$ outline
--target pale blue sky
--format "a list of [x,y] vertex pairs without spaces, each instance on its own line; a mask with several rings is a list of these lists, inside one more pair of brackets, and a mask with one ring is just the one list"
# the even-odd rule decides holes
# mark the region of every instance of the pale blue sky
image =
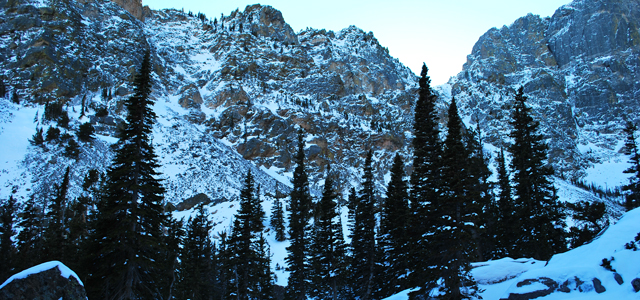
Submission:
[[426,62],[433,84],[442,84],[460,71],[473,46],[480,36],[492,27],[500,27],[513,23],[516,19],[529,13],[537,14],[543,17],[550,16],[561,6],[570,2],[570,0],[436,0],[324,0],[320,1],[288,0],[247,1],[239,0],[206,1],[198,0],[143,0],[143,5],[149,5],[152,9],[173,8],[205,13],[210,18],[226,15],[237,8],[243,10],[248,5],[258,3],[271,6],[281,11],[285,20],[296,32],[307,27],[337,31],[350,25],[355,25],[367,32],[372,31],[381,44],[389,49],[389,53],[418,74],[423,62]]

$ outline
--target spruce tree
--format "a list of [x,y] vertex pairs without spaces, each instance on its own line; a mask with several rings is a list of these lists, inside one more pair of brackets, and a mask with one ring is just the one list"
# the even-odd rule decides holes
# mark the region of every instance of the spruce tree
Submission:
[[4,80],[0,79],[0,98],[4,98],[6,96],[7,92],[7,90],[6,86],[4,82]]
[[345,266],[346,247],[343,240],[341,223],[339,221],[340,216],[337,210],[337,205],[336,200],[338,196],[334,190],[333,180],[328,170],[321,200],[319,202],[316,208],[316,218],[314,224],[313,236],[310,248],[310,271],[311,285],[310,296],[314,299],[341,299],[345,296],[346,264]]
[[63,153],[65,156],[71,158],[76,159],[79,157],[80,151],[80,147],[78,143],[72,138],[70,138],[67,144]]
[[215,250],[209,235],[212,225],[208,218],[203,205],[198,206],[198,212],[195,217],[189,219],[186,232],[186,237],[183,242],[182,251],[180,258],[181,262],[177,287],[177,299],[190,299],[195,300],[216,298],[215,285],[213,257],[215,256]]
[[260,200],[254,189],[254,181],[250,170],[246,178],[244,187],[240,195],[240,208],[235,217],[229,246],[231,251],[230,264],[231,268],[228,277],[228,298],[241,299],[272,299],[271,282],[270,264],[264,261],[269,259],[266,249],[266,245],[262,233],[264,227],[263,223],[265,216]]
[[271,228],[275,231],[275,240],[281,242],[286,240],[285,231],[286,230],[284,222],[284,213],[282,204],[279,198],[274,198],[271,214],[270,223]]
[[622,190],[626,192],[625,197],[625,209],[630,210],[639,206],[640,206],[640,153],[636,141],[636,136],[637,126],[629,120],[623,132],[626,134],[625,144],[623,149],[625,154],[630,156],[629,163],[632,165],[622,173],[633,175],[629,179],[629,184],[623,186]]
[[[177,287],[180,277],[179,269],[180,269],[179,259],[182,245],[185,237],[185,231],[183,227],[183,221],[171,218],[166,226],[167,232],[163,238],[163,242],[166,246],[166,250],[162,259],[162,276],[164,279],[161,284],[161,292],[163,299],[172,299],[176,298],[177,291]],[[211,261],[215,260],[215,256],[213,256]],[[217,276],[217,274],[213,274],[210,276]]]
[[411,247],[407,247],[408,256],[411,260],[409,264],[412,268],[410,278],[413,286],[425,287],[435,280],[432,271],[437,263],[430,253],[431,246],[429,238],[437,227],[439,201],[441,197],[439,188],[441,184],[441,165],[442,147],[439,135],[438,117],[435,108],[436,95],[431,90],[427,66],[423,65],[419,82],[418,99],[415,105],[414,123],[413,156],[413,171],[410,178],[411,189],[410,193],[412,213],[409,232]]
[[95,138],[95,133],[94,135],[95,130],[90,122],[85,122],[79,126],[79,130],[78,131],[77,136],[80,141],[86,142],[90,142],[94,140]]
[[17,214],[17,202],[11,195],[8,200],[2,202],[0,209],[0,267],[0,282],[4,282],[9,277],[18,271],[15,267],[17,254],[15,245],[12,239],[15,236],[16,232],[14,228]]
[[499,191],[497,203],[497,219],[495,229],[496,253],[496,257],[502,257],[513,256],[512,251],[515,247],[518,231],[514,224],[518,224],[515,218],[515,208],[512,197],[511,190],[511,182],[505,159],[504,151],[502,148],[498,157],[498,185]]
[[44,231],[44,246],[45,250],[44,255],[44,260],[48,261],[55,260],[68,264],[71,257],[66,256],[65,253],[68,247],[66,239],[67,233],[67,227],[65,214],[67,209],[67,194],[69,186],[69,179],[70,167],[67,167],[61,184],[55,188],[55,196],[49,204],[46,216],[47,221],[47,225]]
[[290,208],[289,223],[289,235],[291,243],[287,250],[288,254],[286,258],[287,269],[290,273],[285,298],[288,300],[306,300],[309,290],[309,269],[307,256],[309,252],[310,227],[309,222],[311,216],[310,212],[312,201],[309,189],[308,177],[304,165],[305,154],[304,153],[304,144],[302,132],[298,132],[298,150],[295,157],[296,167],[294,171],[292,180],[293,186],[290,195],[289,210]]
[[20,104],[20,100],[19,96],[14,88],[11,99],[11,101],[16,104]]
[[16,247],[18,252],[17,257],[16,270],[23,270],[43,262],[42,260],[43,252],[42,232],[43,226],[43,220],[42,209],[37,205],[34,197],[32,196],[24,205],[22,211],[18,227],[22,228],[16,239]]
[[473,233],[478,230],[478,217],[481,212],[480,200],[474,192],[478,178],[474,178],[472,171],[471,151],[466,147],[463,138],[463,125],[458,113],[455,98],[452,98],[448,111],[447,134],[444,145],[442,172],[442,191],[443,195],[438,209],[440,214],[438,223],[442,225],[435,229],[431,245],[433,249],[432,253],[439,262],[436,268],[437,277],[442,279],[440,290],[442,299],[470,299],[477,295],[477,287],[470,274],[470,262],[476,255],[476,246],[474,242]]
[[517,93],[511,123],[512,129],[510,136],[513,140],[513,144],[509,148],[512,157],[511,166],[514,182],[514,199],[517,222],[513,226],[521,229],[515,247],[510,253],[515,256],[528,257],[543,260],[549,259],[552,255],[566,249],[563,215],[551,178],[554,172],[551,166],[547,162],[547,153],[548,147],[542,135],[538,133],[539,122],[535,121],[531,116],[531,108],[527,107],[522,86]]
[[380,257],[378,258],[376,277],[376,298],[384,298],[408,288],[407,276],[409,268],[406,247],[408,247],[408,223],[410,211],[408,205],[408,185],[404,178],[404,163],[401,156],[397,152],[390,172],[391,176],[387,189],[386,196],[382,205],[380,215],[380,228],[378,236],[378,245]]
[[125,299],[160,298],[161,267],[160,262],[165,249],[161,243],[164,226],[168,223],[169,216],[163,211],[164,190],[158,178],[159,174],[156,170],[159,166],[151,140],[152,125],[155,121],[156,116],[152,109],[153,101],[149,97],[152,85],[150,56],[147,50],[144,55],[140,69],[134,80],[134,94],[124,102],[127,113],[125,125],[119,132],[119,140],[114,146],[115,158],[107,173],[107,177],[102,198],[98,205],[98,211],[91,240],[94,257],[88,284],[88,293],[91,298]]
[[44,141],[43,130],[42,128],[38,128],[37,127],[36,132],[29,141],[31,145],[44,147]]
[[355,224],[351,244],[353,258],[351,266],[351,278],[350,282],[354,293],[357,298],[362,300],[373,299],[375,269],[376,259],[376,249],[375,228],[376,224],[374,208],[375,204],[375,196],[372,160],[373,151],[369,150],[365,160],[362,188],[359,192],[357,202],[355,206]]

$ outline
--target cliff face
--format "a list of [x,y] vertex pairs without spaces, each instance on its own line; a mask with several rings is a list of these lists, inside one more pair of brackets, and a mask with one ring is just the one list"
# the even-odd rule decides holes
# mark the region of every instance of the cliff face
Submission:
[[537,16],[529,15],[519,19],[509,26],[490,30],[478,40],[461,73],[450,82],[451,96],[458,98],[466,114],[479,121],[488,134],[488,140],[498,146],[502,146],[507,133],[505,109],[509,109],[515,90],[522,85],[551,145],[551,161],[563,175],[581,177],[586,167],[617,155],[624,119],[638,120],[640,88],[640,38],[638,27],[640,22],[639,1],[595,0],[580,0],[559,8],[552,17],[543,19]]
[[[60,127],[63,133],[73,134],[81,122],[91,121],[101,138],[90,144],[82,144],[81,156],[76,162],[61,155],[65,147],[48,143],[46,149],[26,147],[24,160],[16,162],[15,170],[26,177],[19,179],[11,174],[0,175],[1,183],[26,197],[32,193],[46,195],[64,170],[64,166],[73,163],[72,182],[79,183],[89,169],[105,170],[110,158],[108,146],[123,118],[122,101],[132,92],[131,81],[145,49],[151,50],[154,69],[154,97],[159,118],[154,133],[169,201],[174,203],[203,192],[213,200],[231,199],[236,196],[245,173],[251,169],[265,192],[272,194],[289,189],[273,178],[287,178],[294,167],[292,160],[298,130],[304,130],[309,169],[313,185],[317,188],[324,178],[326,168],[330,163],[341,188],[350,188],[352,180],[359,178],[364,155],[370,147],[376,151],[377,178],[380,188],[395,150],[409,156],[408,141],[416,82],[415,75],[378,43],[373,35],[352,26],[337,32],[309,29],[295,34],[278,10],[268,6],[253,5],[233,12],[215,21],[174,10],[145,11],[143,23],[136,12],[140,6],[138,1],[116,3],[102,0],[64,1],[49,4],[28,0],[0,1],[1,68],[3,81],[20,96],[23,105],[37,115],[32,132],[37,128]],[[68,128],[42,118],[43,103],[61,102],[72,119]],[[8,115],[18,115],[18,108],[4,103],[0,109]],[[83,101],[88,108],[87,117],[81,117],[79,110]],[[99,108],[106,108],[108,117],[95,116]],[[39,179],[28,182],[29,175]]]

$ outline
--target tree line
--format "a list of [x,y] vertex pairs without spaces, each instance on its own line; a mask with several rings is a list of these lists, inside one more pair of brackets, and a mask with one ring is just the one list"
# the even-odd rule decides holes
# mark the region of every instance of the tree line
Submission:
[[[151,108],[151,62],[147,52],[134,82],[135,94],[126,100],[127,118],[114,146],[115,158],[105,175],[93,170],[86,175],[81,196],[71,201],[67,199],[69,168],[45,206],[32,197],[23,205],[18,218],[18,205],[13,197],[3,202],[0,217],[0,265],[0,282],[20,270],[48,260],[59,260],[75,270],[85,283],[89,298],[128,299],[380,299],[409,288],[417,288],[411,295],[412,299],[469,299],[478,296],[478,288],[470,274],[471,262],[509,256],[547,260],[554,254],[587,242],[602,228],[598,222],[604,213],[604,205],[579,203],[571,207],[582,226],[565,230],[566,205],[559,202],[552,180],[553,170],[547,162],[547,147],[528,106],[522,87],[515,95],[511,118],[510,145],[498,154],[497,182],[488,181],[491,174],[479,131],[465,127],[458,113],[456,99],[451,99],[445,128],[441,129],[435,106],[437,98],[431,88],[426,66],[422,69],[415,108],[412,171],[408,177],[403,155],[395,154],[385,195],[379,198],[374,187],[373,150],[366,152],[362,179],[350,191],[347,199],[349,236],[345,238],[335,182],[337,174],[327,171],[321,198],[316,201],[311,195],[305,164],[303,132],[299,133],[291,191],[285,208],[276,198],[269,221],[277,241],[289,240],[286,259],[288,283],[284,289],[275,285],[270,261],[271,251],[264,235],[266,219],[260,192],[251,173],[247,173],[240,195],[240,207],[228,232],[223,232],[215,243],[211,238],[212,223],[204,206],[197,207],[197,213],[186,221],[176,220],[164,209],[164,190],[157,171],[159,164],[151,142],[151,128],[156,116]],[[635,140],[635,128],[629,122],[625,150],[631,155],[632,167],[625,172],[636,174],[625,189],[628,209],[638,206],[639,157]]]

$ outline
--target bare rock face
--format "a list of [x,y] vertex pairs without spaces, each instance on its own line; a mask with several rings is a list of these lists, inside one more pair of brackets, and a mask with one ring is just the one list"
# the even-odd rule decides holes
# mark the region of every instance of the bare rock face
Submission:
[[137,19],[141,21],[144,21],[144,9],[142,5],[142,1],[140,0],[112,0],[126,10]]
[[[527,15],[500,29],[491,29],[478,40],[460,74],[449,82],[451,86],[451,96],[456,97],[462,114],[469,116],[488,132],[485,140],[499,147],[504,146],[504,140],[509,130],[509,113],[516,89],[523,85],[529,105],[534,107],[535,118],[541,122],[541,131],[548,138],[550,148],[549,159],[558,173],[568,177],[580,178],[587,167],[617,153],[614,141],[622,138],[621,130],[624,126],[624,118],[634,121],[640,120],[640,31],[640,5],[637,1],[625,0],[577,0],[558,9],[552,17],[544,19],[534,15]],[[583,153],[580,149],[580,145],[594,144],[600,147]]]
[[71,270],[59,262],[47,262],[19,273],[8,279],[0,290],[0,299],[25,300],[35,299],[50,300],[56,300],[60,299],[71,300],[83,300],[87,299],[86,293],[83,285],[75,276]]

